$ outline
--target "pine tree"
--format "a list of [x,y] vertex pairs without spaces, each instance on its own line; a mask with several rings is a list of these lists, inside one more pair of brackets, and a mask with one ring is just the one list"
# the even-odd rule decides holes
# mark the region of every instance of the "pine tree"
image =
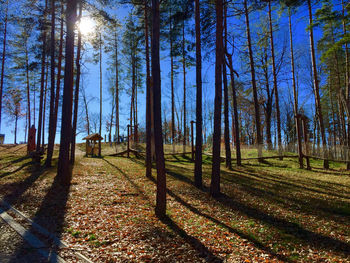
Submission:
[[[72,165],[74,165],[75,159],[75,154],[76,136],[77,124],[78,116],[79,94],[80,86],[81,68],[81,64],[80,60],[81,60],[82,38],[82,34],[80,30],[78,30],[77,48],[76,61],[76,79],[75,83],[74,100],[73,122],[72,127],[71,151],[70,157],[70,161]],[[81,21],[83,8],[82,7],[82,1],[80,1],[79,6],[79,10],[78,21]]]
[[9,88],[5,97],[4,98],[4,109],[11,121],[14,121],[14,144],[17,144],[17,128],[19,117],[20,119],[23,115],[22,108],[22,93],[20,89],[18,88]]
[[66,25],[67,29],[65,51],[66,56],[65,63],[64,83],[63,98],[62,111],[61,134],[60,147],[59,154],[57,175],[60,179],[63,184],[69,184],[71,177],[71,167],[69,159],[69,149],[71,141],[72,123],[72,103],[73,97],[74,57],[74,29],[76,21],[77,0],[72,0],[67,2],[66,15]]
[[153,110],[155,134],[155,144],[157,176],[157,184],[156,205],[155,212],[157,216],[161,218],[165,217],[166,213],[166,176],[164,155],[163,144],[162,132],[161,109],[161,87],[160,64],[159,52],[160,52],[159,44],[160,36],[160,27],[159,0],[152,0],[152,36],[151,49],[153,86],[152,85],[153,91]]
[[196,136],[195,163],[194,180],[195,184],[198,188],[202,188],[202,146],[203,142],[202,135],[202,127],[203,123],[202,118],[202,67],[201,44],[201,31],[200,24],[201,26],[200,15],[200,0],[195,0],[195,22],[196,44]]
[[220,193],[220,166],[221,158],[220,154],[221,134],[221,115],[222,93],[222,79],[223,53],[223,0],[215,0],[216,12],[216,48],[215,55],[216,53],[215,68],[215,84],[214,117],[214,123],[213,146],[213,158],[210,191],[211,196],[218,196]]
[[249,17],[249,12],[247,4],[247,0],[244,0],[244,11],[246,22],[246,30],[248,46],[249,54],[250,66],[251,78],[253,93],[254,105],[255,113],[256,139],[256,141],[258,152],[259,161],[261,161],[260,157],[262,157],[262,136],[261,132],[260,111],[260,107],[258,99],[256,80],[255,71],[254,58],[252,46]]
[[1,130],[2,111],[2,104],[4,85],[4,73],[5,65],[6,53],[7,35],[8,16],[8,12],[9,0],[7,0],[6,5],[4,22],[3,41],[2,56],[1,63],[1,67],[0,86],[0,132]]

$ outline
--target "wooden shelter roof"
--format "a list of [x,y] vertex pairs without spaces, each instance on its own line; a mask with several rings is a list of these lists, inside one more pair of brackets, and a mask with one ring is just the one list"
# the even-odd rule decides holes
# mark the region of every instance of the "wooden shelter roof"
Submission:
[[83,138],[83,140],[95,140],[93,141],[99,140],[103,140],[103,137],[97,133],[93,133],[95,134],[91,134]]

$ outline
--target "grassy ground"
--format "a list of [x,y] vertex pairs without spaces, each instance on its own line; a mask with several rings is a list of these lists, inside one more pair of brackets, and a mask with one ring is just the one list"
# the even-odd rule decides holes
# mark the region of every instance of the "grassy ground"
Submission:
[[[222,195],[216,199],[209,197],[208,190],[210,183],[211,159],[206,155],[203,160],[204,189],[198,189],[193,186],[193,164],[190,160],[190,156],[167,156],[167,186],[168,190],[167,207],[168,218],[162,221],[154,216],[155,194],[155,179],[146,179],[143,159],[133,157],[129,159],[122,157],[86,158],[79,154],[70,187],[59,185],[55,179],[55,166],[51,169],[36,168],[20,149],[13,148],[0,151],[0,196],[45,226],[59,235],[75,249],[80,249],[95,262],[222,262],[350,262],[350,173],[345,171],[345,166],[337,163],[331,163],[331,169],[326,171],[322,169],[322,161],[312,161],[312,171],[300,170],[296,159],[270,160],[261,164],[256,161],[244,161],[242,167],[231,170],[222,167],[221,180]],[[103,153],[108,153],[105,146]]]

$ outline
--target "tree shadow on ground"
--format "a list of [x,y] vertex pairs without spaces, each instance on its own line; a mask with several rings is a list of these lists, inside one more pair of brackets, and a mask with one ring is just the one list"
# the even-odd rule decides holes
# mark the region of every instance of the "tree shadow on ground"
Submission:
[[323,249],[327,249],[342,253],[343,253],[347,256],[350,256],[350,245],[344,242],[333,238],[328,236],[313,232],[304,228],[298,224],[268,214],[256,208],[251,207],[244,204],[235,200],[231,197],[225,194],[221,194],[216,200],[225,206],[233,210],[241,212],[252,218],[253,218],[268,224],[290,235],[294,236],[300,240],[314,247]]
[[[338,252],[343,253],[347,256],[349,256],[350,250],[350,246],[348,243],[335,239],[334,238],[313,232],[304,228],[298,224],[268,214],[256,208],[244,204],[225,194],[221,194],[216,200],[223,205],[233,210],[244,214],[251,218],[258,220],[274,227],[287,234],[292,235],[299,239],[301,241],[312,245],[312,246],[317,248],[328,249]],[[169,172],[168,174],[180,180],[193,186],[194,182],[190,179],[182,174],[174,171]],[[257,195],[253,191],[257,189],[251,189],[251,193]],[[295,200],[296,204],[300,202],[300,200]],[[263,193],[262,197],[266,197],[265,193]],[[250,182],[250,186],[255,183]],[[275,193],[270,193],[271,197]],[[245,187],[249,186],[246,183]],[[317,203],[318,199],[314,201]],[[331,211],[325,210],[329,213]],[[249,180],[246,177],[245,180]],[[174,167],[178,168],[177,166]]]
[[[261,242],[254,238],[238,230],[231,227],[215,218],[204,213],[200,211],[186,202],[172,191],[169,189],[167,189],[167,194],[172,197],[178,202],[185,207],[194,213],[209,220],[218,225],[226,229],[231,233],[236,234],[249,241],[256,245],[255,246],[269,254],[281,260],[288,262],[288,259],[282,255],[279,255],[274,252],[268,247],[264,246]],[[205,247],[203,248],[204,245],[197,239],[193,237],[188,235],[185,231],[181,229],[168,217],[166,217],[165,223],[172,229],[182,237],[188,241],[201,252],[204,251],[206,256],[210,258],[214,255]],[[185,182],[194,185],[192,181],[185,176],[174,173],[172,173],[171,176],[176,176],[177,179],[181,180],[185,180]],[[156,179],[152,176],[150,179],[153,183],[156,183]],[[132,159],[130,160],[139,164],[143,164],[136,160]],[[202,190],[208,190],[208,188],[204,186]],[[221,259],[217,258],[221,263]],[[169,174],[169,171],[166,172]]]
[[122,170],[117,166],[109,161],[105,158],[101,159],[106,162],[108,164],[114,168],[130,183],[137,191],[142,197],[143,199],[147,200],[151,205],[151,200],[149,198],[135,182]]
[[179,227],[170,217],[166,216],[162,218],[159,219],[165,224],[173,231],[191,245],[199,254],[199,256],[205,258],[207,262],[222,262],[224,261],[220,258],[216,256],[198,239],[186,233],[186,231]]
[[[60,238],[63,232],[65,224],[64,218],[66,211],[66,207],[69,195],[71,176],[70,172],[69,180],[64,183],[61,177],[55,176],[54,180],[52,184],[48,190],[40,206],[32,219],[34,223],[42,226],[55,235]],[[45,259],[51,262],[58,262],[57,254],[58,250],[57,246],[52,243],[48,248],[49,254],[49,258]],[[12,256],[10,263],[14,263],[17,262],[17,255],[20,255],[26,252],[26,246],[24,242],[16,251]],[[32,233],[35,229],[32,224],[26,233]]]
[[[27,162],[23,164],[14,170],[13,171],[5,172],[1,174],[0,173],[0,178],[6,177],[16,173],[25,168],[28,166],[34,164],[31,162]],[[2,168],[3,169],[7,168],[12,165],[12,163],[7,166]]]
[[[209,262],[223,262],[223,260],[216,256],[202,243],[196,238],[186,233],[186,231],[181,228],[170,218],[167,216],[164,218],[160,218],[160,220],[181,237],[198,252],[201,257],[205,257]],[[136,189],[139,194],[149,201],[150,205],[154,205],[149,198],[139,186],[122,170],[114,164],[105,159],[102,159],[122,174],[123,177]],[[146,178],[155,183],[156,179],[153,177],[149,178]],[[136,161],[133,158],[132,161]],[[136,162],[139,164],[141,162]]]
[[[31,170],[31,174],[23,180],[19,182],[6,185],[6,188],[10,188],[10,192],[3,197],[3,201],[4,201],[13,205],[15,204],[24,193],[26,191],[32,186],[35,182],[45,171],[43,168],[37,169],[32,162],[28,162],[19,168],[15,170],[18,171],[22,169],[26,166],[30,166],[29,169]],[[15,174],[15,171],[11,172]],[[3,177],[4,175],[0,176]]]
[[[283,176],[271,173],[262,172],[258,173],[253,169],[247,167],[245,168],[234,169],[230,171],[222,170],[221,180],[238,185],[243,190],[254,196],[272,201],[283,205],[299,214],[300,211],[317,216],[321,215],[332,220],[345,223],[350,219],[350,209],[347,203],[338,199],[349,199],[349,192],[343,190],[341,194],[338,189],[330,187],[329,184],[325,185],[314,179],[300,179],[284,178]],[[166,165],[172,169],[168,174],[193,185],[193,181],[182,174],[193,173],[193,170],[175,165]],[[334,183],[335,186],[345,187],[344,185]],[[327,199],[321,197],[325,195],[332,197]],[[305,200],[305,194],[301,194],[306,192],[309,196]],[[320,197],[315,197],[316,193]]]
[[278,258],[278,259],[286,262],[290,261],[287,258],[282,255],[277,254],[268,247],[264,245],[259,241],[255,238],[240,231],[222,222],[215,218],[200,211],[186,202],[177,195],[172,192],[169,188],[166,192],[178,202],[194,213],[209,220],[218,225],[226,229],[231,233],[238,235],[242,238],[247,240],[255,245],[255,246],[274,257]]
[[[319,213],[318,209],[322,210],[328,214],[331,213],[335,213],[342,216],[350,216],[349,212],[342,208],[344,206],[344,202],[331,200],[326,200],[314,197],[310,198],[312,204],[310,207],[310,202],[306,202],[304,198],[297,199],[292,197],[294,195],[289,195],[291,193],[301,193],[301,190],[322,195],[329,195],[337,198],[348,199],[349,192],[337,193],[337,189],[332,189],[335,191],[329,191],[329,185],[323,185],[314,180],[300,180],[288,178],[284,178],[280,176],[269,173],[257,173],[252,169],[238,169],[240,170],[234,169],[229,171],[221,170],[221,180],[239,185],[252,195],[258,196],[264,198],[268,197],[271,200],[281,203],[285,203],[287,192],[289,196],[288,200],[293,201],[296,205],[296,209],[300,204],[304,204],[303,208],[305,208],[308,212],[313,211],[317,216]],[[194,181],[184,174],[193,174],[193,169],[183,167],[175,165],[167,164],[167,173],[173,177],[189,184],[194,185]],[[315,189],[315,187],[309,187],[310,183],[320,189]],[[208,190],[204,185],[203,190],[208,192]],[[342,184],[338,186],[344,187]],[[342,209],[337,209],[338,206]]]

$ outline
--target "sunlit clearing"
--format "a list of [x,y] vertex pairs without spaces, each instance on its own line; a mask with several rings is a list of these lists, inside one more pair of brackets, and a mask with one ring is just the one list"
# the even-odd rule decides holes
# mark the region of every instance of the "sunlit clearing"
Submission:
[[95,22],[89,17],[82,17],[79,24],[79,29],[82,34],[83,35],[87,35],[91,34],[94,30],[95,26]]

